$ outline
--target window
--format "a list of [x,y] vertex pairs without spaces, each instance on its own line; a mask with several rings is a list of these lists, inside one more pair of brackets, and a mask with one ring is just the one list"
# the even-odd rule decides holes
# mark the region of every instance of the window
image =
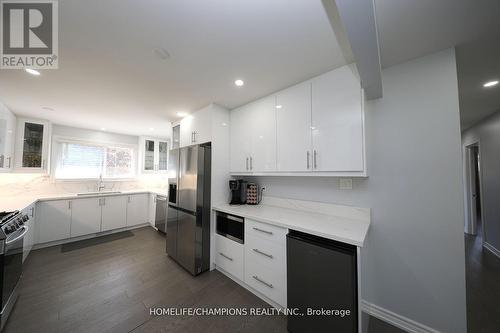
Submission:
[[89,143],[71,142],[64,142],[62,141],[58,143],[59,155],[55,170],[55,179],[81,179],[98,178],[102,175],[103,178],[119,179],[120,178],[131,178],[135,176],[135,157],[133,148],[124,146]]

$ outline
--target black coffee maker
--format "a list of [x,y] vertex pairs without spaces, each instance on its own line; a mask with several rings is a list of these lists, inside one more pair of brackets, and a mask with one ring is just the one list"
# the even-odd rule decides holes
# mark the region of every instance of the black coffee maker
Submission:
[[247,182],[241,179],[237,180],[229,180],[229,187],[231,191],[231,199],[230,204],[233,205],[241,205],[246,203]]

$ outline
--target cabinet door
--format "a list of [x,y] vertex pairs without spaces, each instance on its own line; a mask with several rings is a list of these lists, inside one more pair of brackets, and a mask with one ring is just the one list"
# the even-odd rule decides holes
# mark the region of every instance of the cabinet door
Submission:
[[143,157],[143,162],[142,160],[143,168],[143,172],[154,172],[156,164],[155,163],[156,148],[157,143],[155,140],[151,139],[144,139],[143,144],[143,150],[144,148]]
[[16,160],[16,167],[22,169],[36,172],[47,171],[48,146],[49,130],[49,126],[47,122],[35,120],[28,120],[24,119],[19,121],[18,126],[18,140]]
[[126,209],[127,214],[126,216],[127,226],[132,226],[147,223],[149,218],[148,204],[149,202],[148,198],[148,194],[137,194],[133,195],[129,195],[128,197]]
[[127,215],[127,196],[118,196],[114,197],[106,197],[101,199],[102,209],[102,218],[101,231],[106,231],[126,227]]
[[310,82],[305,82],[282,91],[278,93],[276,99],[277,121],[277,169],[280,171],[289,172],[312,171],[310,159],[308,160],[308,151],[311,155],[311,86]]
[[211,141],[211,106],[202,109],[192,114],[193,144],[198,144],[207,142]]
[[38,236],[37,243],[43,243],[65,239],[70,238],[71,222],[71,210],[70,201],[66,200],[62,200],[58,201],[47,201],[38,203],[37,212],[38,217],[37,222],[37,231]]
[[6,109],[2,109],[2,106],[0,104],[0,171],[8,171],[12,169],[14,163],[13,159],[14,151],[14,135],[15,131],[16,119],[14,115],[10,111]]
[[249,165],[249,160],[252,150],[252,144],[251,127],[252,119],[251,114],[247,106],[242,107],[231,111],[230,116],[230,172],[237,173],[245,173],[250,172]]
[[87,198],[83,199],[77,199],[73,200],[71,205],[72,209],[71,230],[71,237],[76,237],[94,233],[100,232],[101,228],[101,198]]
[[35,205],[32,205],[23,210],[23,214],[24,214],[28,215],[29,219],[30,220],[25,221],[25,226],[28,227],[28,231],[25,236],[23,240],[23,263],[29,254],[35,242],[35,234],[36,236],[35,227],[35,217],[34,213]]
[[250,160],[249,167],[251,172],[259,172],[276,171],[276,165],[276,101],[275,96],[269,96],[252,103],[248,108],[251,123],[250,124],[252,150],[250,156]]
[[313,152],[315,156],[314,167],[315,171],[364,171],[362,93],[359,79],[357,78],[350,66],[344,66],[313,79],[312,84],[312,92]]
[[184,147],[193,144],[193,138],[194,140],[193,131],[193,117],[194,116],[190,115],[183,118],[180,122],[180,147]]

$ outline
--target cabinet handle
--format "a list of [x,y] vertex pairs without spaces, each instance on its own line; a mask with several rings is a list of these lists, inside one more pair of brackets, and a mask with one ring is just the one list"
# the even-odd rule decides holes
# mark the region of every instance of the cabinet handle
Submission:
[[306,155],[307,157],[307,169],[310,169],[310,153],[308,150]]
[[246,161],[246,169],[248,172],[249,168],[249,159],[247,156]]
[[105,198],[101,199],[103,200],[103,206],[107,204],[106,203]]
[[11,157],[7,157],[8,163],[7,169],[8,168],[12,167],[11,166]]
[[68,209],[71,209],[72,207],[72,201],[68,201]]
[[274,288],[274,286],[273,285],[269,283],[264,281],[257,276],[255,275],[252,277],[257,281],[265,285],[270,288]]
[[268,254],[257,249],[253,249],[253,251],[264,256],[269,257],[267,258],[273,259],[273,255],[269,254]]
[[225,258],[231,261],[233,261],[233,258],[228,257],[228,256],[221,252],[219,252],[220,255]]
[[273,232],[265,230],[259,228],[253,227],[254,230],[264,233],[271,235],[273,235]]
[[33,218],[34,216],[34,207],[31,207],[30,210],[30,217]]
[[192,142],[196,143],[196,137],[197,133],[195,130],[193,133],[194,137],[194,141]]
[[253,170],[253,159],[254,158],[250,157],[250,170]]
[[317,169],[317,152],[318,151],[314,150],[314,169]]

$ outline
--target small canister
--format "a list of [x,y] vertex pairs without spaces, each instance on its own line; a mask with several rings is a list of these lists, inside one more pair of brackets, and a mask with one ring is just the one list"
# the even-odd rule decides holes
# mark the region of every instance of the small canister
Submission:
[[246,203],[249,205],[254,205],[258,204],[258,186],[254,183],[248,183],[247,186],[247,194]]

